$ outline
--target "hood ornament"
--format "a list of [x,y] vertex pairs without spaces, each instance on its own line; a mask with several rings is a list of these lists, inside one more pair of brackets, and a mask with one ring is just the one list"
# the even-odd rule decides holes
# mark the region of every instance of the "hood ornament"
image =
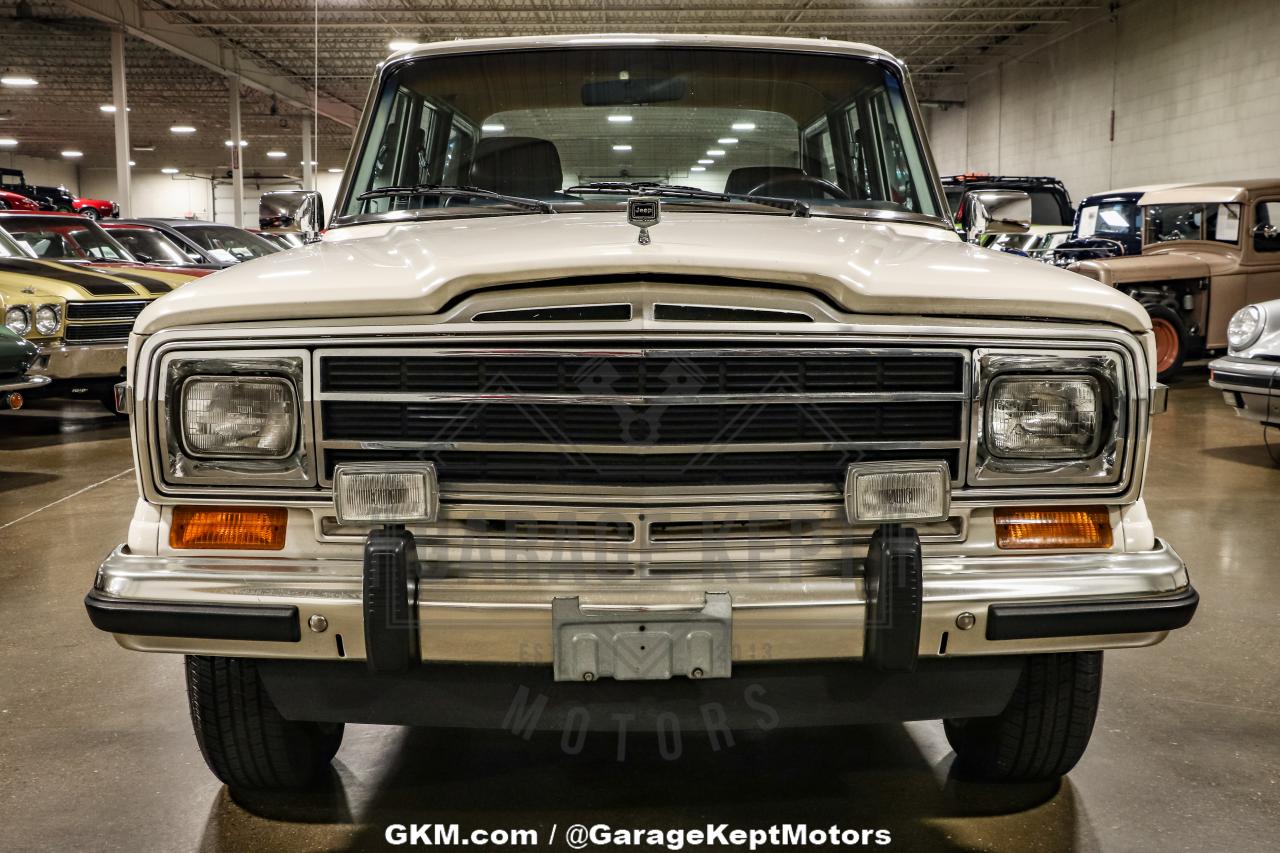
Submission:
[[648,245],[652,242],[648,229],[660,223],[660,200],[656,196],[628,198],[627,209],[628,222],[640,229],[638,241],[640,245]]

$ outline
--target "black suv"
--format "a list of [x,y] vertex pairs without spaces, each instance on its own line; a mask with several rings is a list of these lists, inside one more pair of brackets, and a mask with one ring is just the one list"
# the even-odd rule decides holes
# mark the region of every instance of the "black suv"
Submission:
[[22,195],[35,201],[44,209],[66,212],[74,212],[74,196],[63,187],[41,186],[26,183],[24,171],[18,169],[0,168],[0,188],[12,192]]
[[966,193],[973,190],[1003,189],[1024,191],[1030,196],[1032,204],[1032,225],[1072,226],[1074,217],[1074,209],[1067,191],[1061,180],[1051,177],[994,176],[986,174],[970,173],[962,175],[943,177],[941,181],[952,214],[958,219],[962,200]]

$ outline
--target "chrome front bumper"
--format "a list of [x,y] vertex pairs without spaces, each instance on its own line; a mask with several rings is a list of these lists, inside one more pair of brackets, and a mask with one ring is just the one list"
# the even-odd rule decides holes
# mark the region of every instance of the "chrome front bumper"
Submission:
[[123,342],[117,344],[79,345],[45,345],[40,347],[38,355],[30,372],[35,375],[46,376],[53,380],[66,380],[121,377],[125,368],[127,345]]
[[1224,399],[1241,417],[1266,423],[1280,424],[1280,362],[1254,358],[1227,356],[1210,362],[1210,386],[1223,392]]
[[[537,580],[424,578],[418,585],[416,606],[423,662],[552,663],[552,600],[576,596],[583,607],[666,610],[701,606],[708,592],[728,592],[732,601],[733,659],[735,663],[862,658],[864,647],[865,592],[861,576],[814,578],[750,578],[750,574],[626,580],[573,577],[567,572]],[[102,564],[87,603],[96,625],[113,632],[124,647],[148,651],[316,660],[365,659],[361,562],[349,560],[312,560],[229,557],[148,557],[131,555],[122,546]],[[925,558],[923,565],[924,599],[919,653],[922,658],[1081,650],[1152,645],[1190,618],[1196,603],[1185,564],[1167,544],[1146,552]],[[143,614],[147,630],[129,633],[129,614]],[[1186,617],[1153,621],[1139,612],[1176,612]],[[195,631],[184,630],[184,614],[205,619]],[[1064,635],[1064,625],[1081,629]]]
[[12,381],[0,381],[0,394],[8,393],[18,391],[33,391],[41,388],[49,384],[51,380],[47,377],[43,376],[22,376]]

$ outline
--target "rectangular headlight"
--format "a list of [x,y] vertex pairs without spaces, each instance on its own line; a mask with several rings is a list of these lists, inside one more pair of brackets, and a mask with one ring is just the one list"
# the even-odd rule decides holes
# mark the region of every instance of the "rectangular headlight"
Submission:
[[195,457],[227,457],[269,459],[282,459],[293,453],[298,436],[298,404],[292,382],[282,377],[240,376],[191,376],[183,383],[181,399],[181,435],[186,452]]
[[1101,426],[1104,420],[1103,399],[1099,381],[1094,376],[1046,376],[1038,377],[998,376],[991,383],[986,412],[986,430],[987,448],[993,456],[1008,458],[1050,459],[1087,459],[1097,454],[1101,440]]

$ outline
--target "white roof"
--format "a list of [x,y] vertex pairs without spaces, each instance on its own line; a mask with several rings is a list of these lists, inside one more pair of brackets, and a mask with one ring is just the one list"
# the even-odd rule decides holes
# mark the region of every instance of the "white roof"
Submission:
[[1208,204],[1242,202],[1248,190],[1240,186],[1190,185],[1177,185],[1172,188],[1146,192],[1139,201],[1139,205],[1188,204],[1201,203]]

